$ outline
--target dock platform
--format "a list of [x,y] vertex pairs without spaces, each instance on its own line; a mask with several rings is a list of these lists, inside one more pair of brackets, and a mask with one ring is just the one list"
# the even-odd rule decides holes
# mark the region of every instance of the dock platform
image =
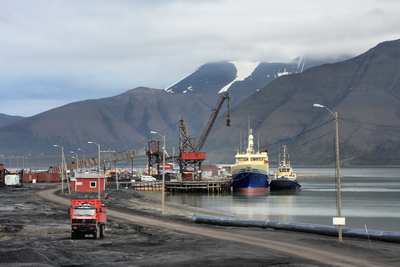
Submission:
[[165,183],[165,187],[166,191],[173,192],[203,192],[212,193],[231,192],[232,180],[230,179],[226,179],[222,180],[213,180],[191,181],[184,181],[180,182],[174,181],[170,181]]
[[[214,180],[192,181],[184,181],[180,182],[176,181],[165,181],[165,191],[174,192],[198,192],[217,193],[226,192],[230,193],[232,186],[232,179],[224,179],[220,180]],[[119,182],[120,186],[130,188],[136,191],[162,191],[162,181],[156,181],[154,182]]]

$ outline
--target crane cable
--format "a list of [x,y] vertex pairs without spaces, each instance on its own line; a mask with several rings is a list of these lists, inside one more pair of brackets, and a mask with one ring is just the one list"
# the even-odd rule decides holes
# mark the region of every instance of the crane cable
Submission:
[[227,115],[226,126],[229,126],[230,128],[230,114],[229,110],[230,104],[230,97],[228,93],[227,99],[228,97],[227,101],[228,99],[227,106]]

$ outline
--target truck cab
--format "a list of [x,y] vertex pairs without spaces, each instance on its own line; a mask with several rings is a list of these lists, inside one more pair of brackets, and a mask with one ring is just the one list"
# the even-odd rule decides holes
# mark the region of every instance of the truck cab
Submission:
[[74,239],[82,237],[85,237],[86,234],[92,234],[95,239],[105,236],[105,224],[107,220],[107,209],[105,205],[101,204],[101,200],[87,199],[83,200],[71,200],[71,238]]

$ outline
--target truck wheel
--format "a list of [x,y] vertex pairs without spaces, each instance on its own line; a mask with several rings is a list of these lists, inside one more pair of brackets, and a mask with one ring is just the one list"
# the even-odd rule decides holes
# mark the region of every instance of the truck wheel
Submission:
[[102,231],[98,228],[95,233],[93,233],[94,240],[95,239],[99,239],[100,237],[100,231]]
[[71,239],[76,239],[76,234],[77,233],[73,232],[71,234]]
[[102,223],[101,228],[100,235],[101,237],[105,237],[105,225],[103,224]]

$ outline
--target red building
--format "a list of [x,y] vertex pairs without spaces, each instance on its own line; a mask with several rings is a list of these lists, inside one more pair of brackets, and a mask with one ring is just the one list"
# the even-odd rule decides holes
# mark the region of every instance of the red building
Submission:
[[48,183],[61,182],[60,173],[37,173],[39,174],[33,173],[24,173],[24,182],[27,183],[41,183],[46,182]]
[[[75,178],[71,179],[71,190],[79,192],[97,192],[98,190],[98,174],[94,173],[89,173],[91,174],[78,174]],[[103,173],[102,175],[101,173],[100,180],[100,191],[104,191],[107,180]]]

